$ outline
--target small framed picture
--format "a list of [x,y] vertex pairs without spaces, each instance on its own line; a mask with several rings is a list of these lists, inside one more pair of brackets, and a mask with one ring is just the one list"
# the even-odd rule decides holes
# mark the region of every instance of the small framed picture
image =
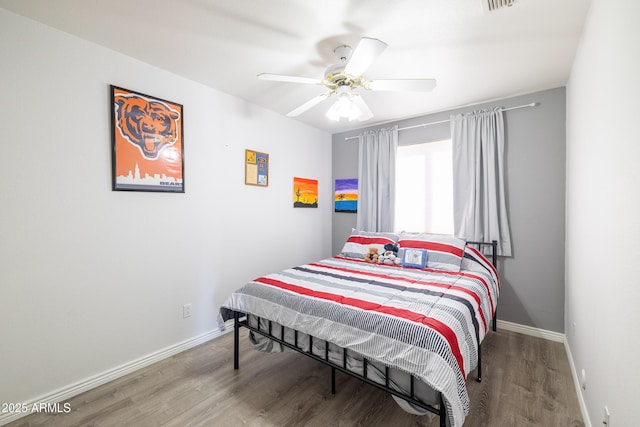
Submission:
[[355,213],[357,212],[358,192],[358,178],[351,178],[349,179],[336,179],[335,182],[334,207],[334,212],[342,212]]
[[410,249],[406,248],[404,252],[402,260],[402,264],[404,267],[417,268],[425,268],[427,263],[427,258],[428,254],[426,249]]
[[294,208],[318,208],[318,180],[298,177],[293,177],[293,194]]
[[245,152],[245,185],[268,186],[269,156],[267,153],[263,153],[247,149]]

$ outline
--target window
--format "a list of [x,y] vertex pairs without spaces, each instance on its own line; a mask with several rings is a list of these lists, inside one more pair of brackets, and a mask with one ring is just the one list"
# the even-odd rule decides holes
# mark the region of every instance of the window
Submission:
[[442,234],[453,234],[453,189],[452,144],[450,139],[440,141],[402,146],[398,146],[396,164],[396,187],[395,230],[435,233]]

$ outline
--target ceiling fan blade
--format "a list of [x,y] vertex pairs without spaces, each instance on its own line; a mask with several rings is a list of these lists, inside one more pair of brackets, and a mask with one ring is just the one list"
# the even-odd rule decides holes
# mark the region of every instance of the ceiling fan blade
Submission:
[[428,92],[433,90],[436,85],[436,79],[390,79],[388,80],[375,80],[368,82],[368,88],[377,91],[411,91]]
[[354,76],[362,75],[373,63],[382,52],[387,48],[387,44],[377,39],[371,38],[362,38],[353,52],[344,70],[345,73]]
[[259,80],[263,80],[283,82],[299,83],[308,84],[322,84],[322,80],[312,78],[282,75],[266,73],[262,73],[257,75]]
[[329,97],[330,93],[325,93],[327,94],[322,94],[315,97],[301,105],[287,114],[285,115],[288,117],[295,117],[299,115],[313,107],[321,102],[328,97]]
[[358,121],[364,121],[369,119],[374,116],[373,115],[373,114],[364,100],[359,94],[355,94],[351,97],[358,108],[359,108],[362,113],[362,114],[359,118],[358,116]]

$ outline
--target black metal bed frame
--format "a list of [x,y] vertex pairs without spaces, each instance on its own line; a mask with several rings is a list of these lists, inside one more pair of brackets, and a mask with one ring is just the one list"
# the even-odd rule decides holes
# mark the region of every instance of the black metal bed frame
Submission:
[[[364,382],[392,394],[432,413],[439,416],[440,427],[446,427],[447,413],[443,400],[442,393],[438,392],[439,398],[439,406],[437,407],[427,404],[417,399],[414,388],[415,377],[410,374],[410,389],[408,394],[395,390],[389,386],[389,367],[385,365],[384,384],[379,383],[367,377],[367,367],[370,361],[363,356],[363,375],[347,369],[347,349],[343,348],[342,366],[329,360],[329,345],[325,343],[325,351],[324,358],[313,353],[313,336],[309,334],[309,350],[305,351],[298,347],[298,331],[294,329],[294,344],[284,341],[285,333],[285,325],[280,325],[281,339],[273,335],[272,330],[273,322],[269,320],[267,330],[261,329],[259,320],[256,327],[249,324],[248,317],[245,313],[234,311],[234,369],[239,370],[239,333],[241,326],[246,328],[286,347],[331,367],[331,393],[336,395],[336,383],[335,379],[336,369]],[[497,267],[497,241],[488,242],[468,242],[466,243],[479,246],[492,246],[492,264]],[[478,342],[478,352],[477,379],[478,383],[482,380],[481,373],[482,369],[481,344]],[[492,323],[492,330],[496,332],[497,307],[496,307]]]

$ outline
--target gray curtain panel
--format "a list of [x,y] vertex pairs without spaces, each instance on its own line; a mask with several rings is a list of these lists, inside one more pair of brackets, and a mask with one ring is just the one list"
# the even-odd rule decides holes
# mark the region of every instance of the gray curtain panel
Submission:
[[503,111],[499,108],[495,109],[478,111],[468,114],[451,116],[451,126],[453,161],[454,213],[454,231],[456,236],[470,241],[485,241],[498,240],[498,255],[511,256],[511,242],[506,209],[504,178],[504,134]]
[[365,132],[359,136],[358,197],[358,208],[356,226],[358,230],[367,231],[393,231],[394,223],[395,197],[395,180],[396,154],[398,142],[398,126]]

